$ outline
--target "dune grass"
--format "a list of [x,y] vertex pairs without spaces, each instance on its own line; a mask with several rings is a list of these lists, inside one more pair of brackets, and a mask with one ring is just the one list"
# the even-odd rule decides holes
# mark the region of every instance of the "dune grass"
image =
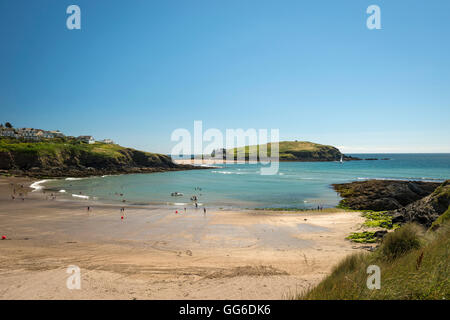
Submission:
[[[450,261],[449,257],[450,245],[450,223],[447,219],[438,230],[434,231],[423,232],[418,226],[408,224],[387,235],[378,249],[371,253],[359,253],[348,256],[335,267],[330,275],[315,287],[296,296],[296,299],[411,299],[450,299]],[[376,265],[380,267],[381,273],[381,289],[369,290],[366,284],[368,275],[366,271],[369,265]]]

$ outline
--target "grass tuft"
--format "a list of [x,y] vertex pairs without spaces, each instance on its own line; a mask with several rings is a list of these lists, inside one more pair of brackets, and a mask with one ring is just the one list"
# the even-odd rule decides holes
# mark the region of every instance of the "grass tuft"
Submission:
[[407,224],[393,232],[387,234],[383,240],[380,250],[384,257],[390,260],[395,259],[399,257],[412,250],[420,248],[421,245],[419,235],[421,231],[418,225],[411,224]]
[[[407,299],[432,299],[437,300],[450,299],[450,221],[446,220],[436,231],[423,233],[421,229],[414,225],[404,225],[386,237],[381,246],[373,253],[356,253],[343,259],[333,270],[331,274],[315,287],[308,290],[296,296],[295,298],[313,300],[322,299],[343,299],[347,300],[380,299],[402,300]],[[380,266],[381,274],[381,288],[373,290],[367,289],[367,268],[370,264]]]

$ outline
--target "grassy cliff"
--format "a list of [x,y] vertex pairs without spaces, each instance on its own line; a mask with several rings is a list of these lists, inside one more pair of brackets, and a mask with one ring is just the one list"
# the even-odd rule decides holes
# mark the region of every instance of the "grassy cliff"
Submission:
[[[441,300],[450,298],[450,263],[449,259],[450,237],[450,221],[445,220],[436,231],[423,231],[417,225],[407,224],[386,236],[378,249],[371,253],[361,253],[350,255],[334,268],[331,274],[314,288],[297,296],[298,299],[343,299],[347,300],[374,299],[428,299]],[[368,276],[366,268],[370,265],[379,266],[381,274],[381,289],[369,290],[366,284]]]
[[[345,160],[352,160],[354,158],[343,156],[338,149],[332,146],[319,144],[305,141],[283,141],[279,143],[279,156],[281,161],[339,161],[342,155]],[[259,153],[260,145],[255,146],[248,146],[237,148],[227,150],[227,154],[239,159],[249,159],[249,152],[252,148],[256,148],[258,155]],[[272,147],[272,143],[268,143],[266,145],[268,157],[271,155]]]
[[134,149],[122,147],[115,144],[106,144],[97,142],[93,144],[88,144],[72,139],[54,139],[38,142],[25,142],[15,139],[4,139],[0,140],[0,169],[15,174],[23,174],[33,176],[85,176],[99,174],[163,171],[168,170],[185,169],[184,166],[179,166],[173,163],[170,157],[165,155],[140,151]]

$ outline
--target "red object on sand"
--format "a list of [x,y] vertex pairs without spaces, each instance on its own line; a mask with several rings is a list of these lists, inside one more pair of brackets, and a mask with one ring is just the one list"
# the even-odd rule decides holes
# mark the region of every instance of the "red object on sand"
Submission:
[[175,211],[176,215],[178,212],[179,211]]
[[122,215],[121,217],[122,221],[124,217]]
[[6,236],[4,235],[2,235],[2,240],[5,240],[6,238]]

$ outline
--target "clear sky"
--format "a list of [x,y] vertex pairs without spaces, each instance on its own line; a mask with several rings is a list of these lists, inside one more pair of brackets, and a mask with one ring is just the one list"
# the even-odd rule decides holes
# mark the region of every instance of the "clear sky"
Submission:
[[[69,135],[93,135],[96,139],[110,138],[123,145],[151,151],[169,153],[174,143],[170,141],[171,132],[179,127],[193,130],[193,120],[202,120],[204,128],[257,128],[279,128],[281,140],[305,140],[337,146],[344,152],[450,152],[450,0],[379,0],[311,1],[289,0],[173,0],[111,1],[89,0],[0,0],[0,122],[10,121],[14,126],[60,130]],[[66,9],[71,3],[81,7],[81,30],[68,30]],[[381,7],[381,30],[368,30],[366,9],[371,3]]]

